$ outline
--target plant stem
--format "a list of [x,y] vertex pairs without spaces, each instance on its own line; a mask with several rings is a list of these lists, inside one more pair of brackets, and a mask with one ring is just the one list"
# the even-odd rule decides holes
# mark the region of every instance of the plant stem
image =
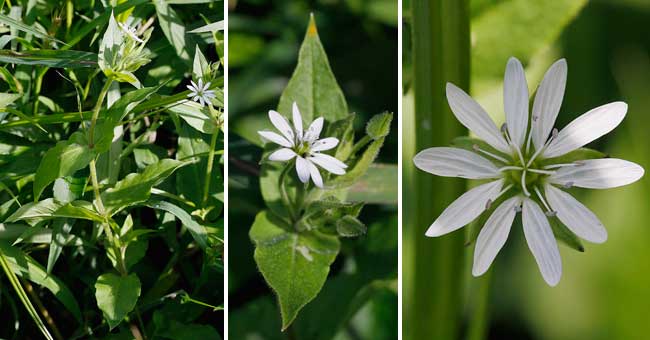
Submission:
[[414,169],[410,161],[417,151],[434,146],[446,145],[454,137],[464,134],[464,130],[451,113],[444,95],[447,82],[452,82],[467,90],[469,86],[469,13],[467,0],[452,1],[440,0],[411,0],[413,56],[414,115],[404,119],[405,124],[413,127],[412,131],[405,131],[404,168],[406,190],[404,219],[405,237],[405,272],[412,272],[405,280],[404,291],[404,339],[432,339],[449,340],[458,338],[463,302],[462,288],[464,257],[464,236],[461,231],[438,238],[428,238],[424,236],[426,230],[445,207],[460,195],[465,189],[465,181],[436,177]]
[[215,155],[215,151],[217,140],[218,140],[219,130],[212,134],[206,169],[206,177],[204,185],[204,191],[202,205],[204,208],[207,203],[209,195],[212,174]]
[[278,182],[280,192],[283,203],[287,208],[291,222],[294,223],[296,219],[295,212],[294,214],[293,206],[290,201],[288,194],[286,190],[285,182],[287,175],[293,164],[293,160],[292,162],[288,163],[281,173]]
[[106,96],[113,81],[113,80],[109,78],[106,81],[100,92],[98,99],[95,106],[93,110],[93,114],[91,120],[91,124],[89,130],[88,140],[91,148],[94,146],[94,131],[99,115],[104,99]]
[[482,340],[486,337],[488,322],[487,310],[489,299],[489,290],[492,274],[492,270],[490,270],[481,277],[474,280],[475,286],[476,286],[475,299],[473,302],[473,308],[470,316],[468,332],[467,333],[467,340]]
[[354,146],[351,152],[350,151],[350,155],[354,155],[361,149],[366,145],[372,140],[368,135],[366,135],[360,139]]

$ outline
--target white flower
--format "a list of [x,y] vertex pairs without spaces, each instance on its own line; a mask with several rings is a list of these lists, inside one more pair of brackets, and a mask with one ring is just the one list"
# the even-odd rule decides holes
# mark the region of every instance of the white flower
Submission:
[[137,29],[134,27],[132,27],[125,23],[120,22],[119,25],[121,29],[122,29],[124,33],[137,42],[141,43],[145,43],[144,42],[141,38],[140,39],[137,33]]
[[192,92],[187,95],[188,98],[192,98],[192,100],[196,102],[200,102],[201,106],[205,106],[206,101],[209,103],[212,98],[215,98],[215,92],[209,89],[211,82],[207,82],[204,86],[202,79],[198,79],[198,84],[191,80],[191,85],[187,85],[187,88]]
[[473,151],[449,147],[437,147],[424,150],[415,156],[414,163],[418,168],[439,176],[458,177],[469,179],[487,179],[491,181],[469,190],[448,206],[427,230],[426,235],[432,237],[449,233],[468,224],[489,208],[492,203],[503,195],[505,199],[488,218],[477,239],[472,274],[478,276],[486,272],[507,238],[516,213],[521,211],[525,238],[545,281],[553,287],[559,282],[562,270],[561,258],[548,218],[557,218],[576,235],[590,242],[601,243],[607,239],[607,232],[594,213],[561,188],[577,187],[599,189],[612,188],[632,183],[643,177],[644,169],[637,164],[619,159],[610,159],[564,160],[560,157],[572,152],[611,131],[623,120],[627,110],[627,104],[620,102],[609,103],[589,111],[576,119],[559,132],[553,128],[564,94],[567,70],[566,60],[562,59],[553,64],[544,77],[537,91],[529,124],[529,95],[523,67],[517,59],[511,58],[508,62],[504,79],[504,102],[506,122],[500,131],[481,106],[458,87],[448,82],[446,91],[449,104],[456,118],[479,138],[489,145],[485,147],[474,145]]
[[269,131],[258,131],[262,138],[284,147],[275,151],[267,158],[271,161],[287,161],[295,159],[296,172],[301,182],[306,183],[311,179],[317,187],[323,188],[323,180],[316,165],[331,173],[338,175],[345,174],[347,165],[334,157],[320,152],[335,148],[339,142],[337,138],[331,137],[319,139],[324,120],[320,117],[314,120],[306,131],[303,131],[302,119],[297,104],[293,102],[293,128],[282,115],[275,111],[269,111],[269,117],[271,122],[280,133],[280,134]]

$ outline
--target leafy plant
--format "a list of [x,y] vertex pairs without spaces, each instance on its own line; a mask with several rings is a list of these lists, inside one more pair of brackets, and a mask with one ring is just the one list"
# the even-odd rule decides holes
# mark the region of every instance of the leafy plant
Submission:
[[[48,339],[71,339],[93,337],[141,339],[188,338],[196,334],[217,339],[222,332],[203,322],[220,319],[223,270],[223,181],[222,174],[223,78],[222,2],[197,1],[177,7],[161,1],[122,0],[110,2],[30,2],[24,7],[2,2],[0,18],[5,35],[0,37],[0,75],[4,81],[0,98],[0,219],[0,261],[11,285],[0,286],[9,303],[0,306],[7,318],[0,323],[0,335],[10,338],[13,325],[14,338],[35,337],[38,330]],[[27,311],[27,315],[13,303],[11,286]],[[39,328],[22,323],[25,315],[34,320]]]
[[[264,278],[277,295],[281,314],[283,331],[290,326],[304,306],[314,299],[323,288],[332,264],[341,248],[340,238],[364,235],[367,228],[358,217],[364,202],[347,202],[348,190],[366,174],[373,163],[389,131],[392,113],[383,113],[372,118],[366,126],[366,135],[356,142],[353,128],[355,114],[349,114],[345,99],[330,68],[324,49],[319,39],[315,21],[312,15],[299,53],[297,66],[279,101],[278,112],[288,118],[292,112],[298,141],[294,149],[297,154],[294,159],[283,165],[276,162],[273,154],[265,156],[261,167],[260,188],[268,209],[258,213],[250,230],[250,238],[256,245],[255,260]],[[318,161],[318,155],[310,151],[303,156],[300,149],[306,146],[315,148],[320,128],[316,128],[316,136],[311,139],[306,135],[313,132],[314,126],[322,125],[322,118],[327,126],[323,130],[328,139],[336,138],[336,142],[329,146],[331,155],[332,164],[341,164],[340,168],[347,168],[344,174],[334,171],[319,162],[315,163],[340,176],[312,174],[314,185],[310,186],[309,175],[305,181],[300,172],[300,162]],[[315,121],[302,138],[302,119],[308,122]],[[292,174],[294,165],[298,171],[298,176]]]

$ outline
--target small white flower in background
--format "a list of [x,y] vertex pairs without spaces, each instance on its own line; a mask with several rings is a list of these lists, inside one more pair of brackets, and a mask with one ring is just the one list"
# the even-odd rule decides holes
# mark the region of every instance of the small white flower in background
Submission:
[[137,29],[134,27],[132,27],[125,23],[118,23],[120,27],[123,31],[126,34],[134,40],[140,43],[144,43],[144,41],[139,37],[137,33]]
[[187,85],[187,88],[192,92],[187,95],[188,98],[192,98],[193,101],[200,103],[202,107],[205,106],[206,101],[208,104],[212,98],[215,98],[215,92],[209,89],[211,82],[207,82],[204,86],[202,79],[198,79],[198,84],[191,80],[191,85]]
[[338,175],[345,174],[347,165],[334,157],[320,152],[334,149],[339,143],[337,138],[331,137],[319,139],[324,120],[320,117],[314,120],[306,131],[303,131],[302,119],[297,104],[293,102],[293,128],[282,115],[275,111],[269,111],[269,117],[271,122],[281,134],[269,131],[258,131],[264,140],[272,142],[284,147],[275,151],[267,158],[271,161],[288,161],[295,158],[296,171],[301,182],[306,183],[311,179],[317,187],[323,188],[323,180],[316,165],[331,173]]
[[491,204],[504,195],[506,199],[495,209],[482,228],[476,242],[472,274],[476,277],[485,273],[506,241],[517,212],[521,211],[525,238],[545,281],[553,287],[559,282],[562,271],[560,253],[548,219],[557,217],[573,233],[589,242],[602,243],[607,239],[607,232],[595,214],[562,188],[576,187],[598,189],[612,188],[633,183],[643,176],[644,170],[640,165],[625,160],[609,158],[557,162],[556,158],[567,154],[610,132],[623,120],[628,106],[623,102],[613,102],[591,110],[576,119],[559,132],[553,127],[561,105],[566,83],[567,65],[564,58],[554,63],[545,75],[537,91],[529,121],[529,95],[523,67],[517,59],[511,58],[507,64],[504,80],[504,103],[506,122],[500,131],[480,105],[455,85],[448,83],[446,91],[450,108],[461,123],[490,147],[474,146],[473,151],[450,147],[437,147],[423,150],[414,157],[416,167],[435,175],[471,179],[491,180],[468,191],[449,205],[427,230],[426,235],[432,237],[447,234],[468,224],[489,208]]

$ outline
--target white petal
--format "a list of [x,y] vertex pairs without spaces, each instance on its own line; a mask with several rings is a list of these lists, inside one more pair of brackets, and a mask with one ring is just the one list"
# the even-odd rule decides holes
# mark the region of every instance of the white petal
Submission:
[[289,147],[289,148],[293,146],[293,144],[283,137],[276,133],[268,131],[258,131],[258,135],[259,133],[264,139],[285,147]]
[[293,122],[296,133],[298,137],[298,138],[302,140],[303,136],[303,131],[302,118],[296,102],[293,102],[292,109]]
[[288,148],[284,148],[274,151],[271,155],[267,158],[271,161],[287,161],[291,159],[297,155],[294,151]]
[[475,276],[479,276],[485,273],[489,268],[496,256],[507,240],[512,224],[516,215],[515,207],[521,203],[521,198],[517,197],[512,197],[504,202],[496,208],[481,230],[477,239],[476,243],[472,273]]
[[542,157],[547,158],[557,157],[579,148],[604,135],[611,131],[619,125],[624,118],[627,111],[627,104],[623,102],[613,102],[593,109],[575,119],[559,132],[557,136],[542,153]]
[[297,155],[296,160],[296,171],[300,180],[302,183],[306,183],[309,181],[310,175],[309,166],[309,162],[303,158]]
[[493,163],[477,154],[463,149],[448,147],[436,147],[423,150],[416,155],[413,160],[416,166],[420,169],[438,176],[457,177],[469,179],[475,179],[498,178],[501,174],[498,169]]
[[498,150],[509,154],[511,151],[503,137],[492,120],[482,107],[461,89],[451,83],[447,83],[446,90],[449,105],[456,118],[466,127],[483,140]]
[[308,159],[323,168],[329,172],[334,174],[341,175],[345,174],[346,170],[344,169],[348,167],[344,163],[333,157],[325,154],[318,153],[314,153],[312,156],[308,157]]
[[569,187],[574,186],[593,189],[602,189],[618,187],[633,183],[643,177],[644,173],[644,169],[637,164],[625,160],[610,158],[604,159],[593,159],[580,161],[581,165],[561,168],[548,178],[551,183]]
[[207,82],[204,87],[203,90],[204,92],[208,90],[211,84],[211,82]]
[[332,137],[328,137],[328,138],[321,139],[314,142],[311,147],[311,151],[323,151],[332,149],[338,145],[339,141],[337,138]]
[[561,277],[562,269],[562,265],[559,250],[551,228],[546,216],[537,203],[528,198],[525,198],[523,204],[522,218],[525,237],[529,248],[534,256],[544,280],[551,286],[556,286]]
[[528,125],[529,99],[528,87],[523,67],[518,59],[511,57],[508,62],[504,78],[504,106],[508,131],[514,143],[521,148],[525,142],[527,129]]
[[322,130],[324,120],[321,116],[312,122],[309,127],[305,134],[304,138],[309,141],[314,141],[318,139]]
[[268,113],[271,122],[278,131],[284,135],[287,140],[293,143],[294,139],[294,133],[288,121],[281,114],[271,109]]
[[322,178],[318,170],[314,164],[312,162],[308,161],[309,170],[312,180],[316,186],[317,187],[319,188],[323,188],[323,183]]
[[197,88],[198,89],[202,90],[203,88],[203,82],[202,78],[199,78],[198,82],[198,86],[195,85]]
[[597,243],[604,243],[607,239],[607,232],[603,225],[593,212],[569,194],[549,184],[545,184],[545,192],[547,200],[552,209],[557,212],[557,216],[564,225],[578,236],[590,242]]
[[536,93],[532,111],[532,119],[531,126],[532,140],[536,150],[542,147],[546,141],[553,127],[561,106],[565,89],[567,73],[567,64],[565,59],[560,59],[552,65],[546,73]]
[[494,200],[499,193],[503,185],[503,180],[498,180],[480,185],[466,192],[448,206],[427,230],[425,235],[429,237],[434,237],[446,234],[456,230],[468,224],[481,214],[486,209],[488,202]]

